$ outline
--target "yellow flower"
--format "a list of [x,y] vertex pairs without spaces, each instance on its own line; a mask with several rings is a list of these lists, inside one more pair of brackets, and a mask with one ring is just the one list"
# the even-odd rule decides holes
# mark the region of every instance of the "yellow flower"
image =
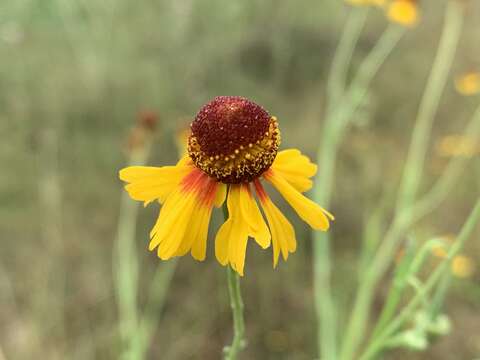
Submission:
[[452,273],[456,276],[460,278],[467,278],[472,276],[475,270],[475,265],[472,259],[469,257],[462,255],[459,255],[455,256],[452,262],[451,267]]
[[461,135],[450,135],[442,137],[436,145],[436,150],[437,154],[443,157],[472,157],[480,152],[480,146],[476,140],[472,137],[465,136]]
[[468,96],[476,94],[480,92],[480,72],[469,72],[457,77],[455,80],[455,85],[456,89],[460,94]]
[[[202,261],[206,258],[207,237],[210,218],[214,207],[221,207],[227,197],[228,218],[218,231],[215,241],[215,252],[217,260],[223,265],[229,265],[243,276],[248,237],[252,238],[264,249],[273,244],[273,264],[277,265],[280,252],[285,260],[296,250],[295,232],[289,221],[272,202],[263,187],[262,180],[267,181],[275,187],[302,219],[315,229],[326,231],[333,216],[301,193],[313,187],[311,179],[315,174],[318,168],[295,148],[278,152],[280,133],[276,119],[258,105],[244,98],[222,96],[214,99],[202,107],[192,123],[188,144],[188,154],[174,166],[156,167],[144,167],[134,166],[123,169],[119,172],[120,179],[128,183],[125,188],[133,199],[143,201],[145,205],[157,200],[163,205],[156,223],[151,231],[149,249],[157,249],[158,256],[164,260],[189,253],[197,260]],[[267,221],[268,227],[255,199],[255,194],[259,200]]]
[[393,0],[386,8],[388,18],[392,21],[400,24],[404,26],[412,27],[418,23],[419,19],[419,12],[417,2],[417,0]]
[[[460,278],[467,278],[473,275],[475,270],[475,266],[474,262],[470,257],[463,255],[456,255],[452,260],[451,266],[451,270],[452,274]],[[432,247],[432,254],[439,258],[446,259],[448,256],[448,247],[452,245],[456,238],[452,235],[445,235],[441,238],[444,239],[446,243],[445,245],[440,245]]]
[[382,6],[385,4],[386,0],[344,0],[348,3],[352,5],[359,6],[371,6],[369,5],[378,6]]

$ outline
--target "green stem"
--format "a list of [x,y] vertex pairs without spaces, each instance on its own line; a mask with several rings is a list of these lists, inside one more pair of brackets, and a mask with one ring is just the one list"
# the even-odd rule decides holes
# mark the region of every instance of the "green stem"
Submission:
[[350,12],[332,62],[331,72],[330,70],[327,86],[328,106],[329,107],[328,112],[330,113],[337,104],[343,95],[347,81],[348,68],[350,67],[352,57],[368,15],[368,7],[362,8],[353,8]]
[[[470,159],[466,157],[455,157],[450,161],[439,180],[434,185],[430,191],[417,201],[414,204],[411,209],[411,214],[412,222],[424,216],[439,206],[439,205],[451,191],[460,175],[466,166]],[[476,139],[480,138],[480,105],[475,112],[470,122],[464,132],[464,136],[470,137]]]
[[[433,247],[443,245],[443,243],[437,239],[433,239],[428,241],[417,251],[415,255],[406,253],[405,257],[414,256],[413,259],[409,260],[403,267],[402,264],[397,268],[398,273],[393,280],[393,284],[379,318],[372,333],[371,339],[375,339],[378,335],[390,321],[394,316],[403,294],[403,291],[408,284],[410,279],[415,276],[421,269],[426,259],[431,253]],[[416,248],[415,248],[410,251],[416,251]]]
[[[410,205],[418,188],[419,178],[424,161],[427,143],[435,113],[438,107],[438,103],[451,65],[461,31],[462,17],[461,4],[453,1],[447,5],[445,24],[435,62],[425,92],[420,109],[405,169],[405,174],[402,181],[401,199],[397,209],[406,209],[405,206]],[[370,309],[376,286],[390,264],[402,235],[410,223],[411,213],[398,211],[395,219],[374,259],[370,268],[359,287],[354,304],[342,349],[342,360],[352,359],[364,337],[366,325],[370,316]]]
[[227,278],[231,309],[233,314],[234,330],[233,340],[231,345],[225,348],[225,360],[236,360],[240,351],[244,348],[245,344],[244,339],[244,333],[245,331],[243,309],[244,309],[240,288],[240,279],[238,274],[229,266],[227,266]]
[[[230,265],[227,265],[227,281],[231,307],[233,316],[233,339],[231,345],[224,348],[225,360],[236,360],[240,351],[245,347],[245,342],[244,337],[245,331],[244,316],[243,312],[244,306],[241,294],[240,281],[239,275],[232,269]],[[223,209],[225,220],[228,218],[228,210],[225,203]]]
[[425,283],[425,284],[416,294],[406,307],[400,313],[381,333],[376,340],[372,341],[359,359],[362,360],[372,359],[378,352],[382,350],[383,346],[391,335],[401,327],[413,314],[417,307],[428,294],[446,274],[449,270],[451,262],[456,255],[460,252],[468,238],[470,238],[477,224],[480,220],[480,200],[478,200],[473,210],[470,214],[461,231],[456,242],[449,251],[446,261],[439,265]]
[[[363,100],[376,73],[399,41],[405,30],[395,25],[390,25],[385,31],[376,45],[360,66],[356,76],[349,88],[341,97],[340,103],[331,103],[323,135],[322,141],[317,154],[318,163],[322,166],[322,176],[317,179],[314,191],[314,200],[327,208],[330,202],[334,176],[337,151],[338,145],[349,120]],[[336,358],[336,312],[331,287],[331,261],[330,238],[328,233],[314,232],[314,282],[315,304],[317,319],[320,329],[318,340],[318,344],[322,358],[331,359]],[[345,63],[336,65],[331,69],[336,73],[331,75],[330,81],[345,81],[346,75],[352,52],[347,46],[354,47],[356,43],[355,36],[353,29],[348,29],[348,34],[342,40],[343,44],[339,45],[338,54],[335,58]],[[329,99],[337,100],[340,85],[330,85],[330,92]],[[360,31],[361,18],[355,19],[357,30]]]
[[463,5],[457,1],[449,1],[446,8],[445,22],[436,57],[426,86],[417,117],[407,158],[400,189],[397,207],[398,212],[410,207],[414,201],[421,181],[426,154],[430,135],[433,122],[439,106],[440,100],[448,78],[455,54],[463,25]]
[[158,266],[151,283],[145,310],[139,322],[138,332],[136,333],[135,359],[144,359],[149,346],[152,340],[158,323],[158,319],[164,306],[169,288],[178,263],[178,259],[173,259]]

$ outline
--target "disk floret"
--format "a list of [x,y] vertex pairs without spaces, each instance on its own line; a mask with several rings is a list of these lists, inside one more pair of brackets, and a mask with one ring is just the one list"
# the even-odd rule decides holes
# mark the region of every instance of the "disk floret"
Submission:
[[188,152],[195,165],[209,175],[224,183],[235,183],[248,182],[257,178],[272,165],[277,153],[280,142],[280,133],[278,126],[277,119],[258,105],[242,97],[221,96],[216,98],[204,106],[196,116],[191,126],[192,131],[188,145]]

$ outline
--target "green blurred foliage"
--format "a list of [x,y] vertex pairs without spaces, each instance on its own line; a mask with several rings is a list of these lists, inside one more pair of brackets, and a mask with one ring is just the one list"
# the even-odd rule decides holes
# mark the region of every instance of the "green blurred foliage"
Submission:
[[[175,133],[187,125],[201,105],[216,95],[244,95],[258,102],[280,118],[284,147],[295,146],[312,155],[318,145],[324,111],[324,85],[332,57],[348,8],[339,1],[219,1],[39,0],[5,0],[0,5],[0,160],[3,170],[0,174],[0,348],[8,359],[116,359],[121,348],[117,334],[117,318],[112,279],[112,252],[121,188],[116,172],[124,165],[128,133],[139,113],[148,110],[157,112],[160,119],[150,164],[170,164],[176,160]],[[415,114],[436,45],[442,13],[438,0],[424,1],[424,21],[406,37],[381,72],[340,153],[333,209],[337,219],[334,227],[337,262],[334,278],[346,307],[350,296],[357,265],[352,259],[359,249],[364,219],[397,185]],[[270,252],[263,252],[250,243],[243,286],[246,311],[248,345],[244,359],[311,359],[315,351],[309,233],[304,225],[295,220],[299,243],[298,252],[274,271]],[[210,241],[208,260],[200,265],[188,257],[180,260],[149,356],[160,359],[218,359],[222,346],[230,340],[231,321],[223,269],[215,262]],[[408,357],[427,359],[468,359],[480,354],[480,280],[478,271],[473,279],[457,281],[448,305],[452,320],[453,333],[435,344],[429,352]],[[421,224],[422,231],[435,235],[458,230],[480,188],[480,169],[477,158],[446,206]],[[479,99],[460,97],[450,86],[445,95],[434,130],[436,138],[461,131]],[[469,15],[454,71],[475,67],[480,70],[479,34],[480,5],[471,1]],[[158,211],[156,204],[141,212],[137,236],[138,252],[141,257],[141,289],[145,290],[156,267],[162,265],[153,253],[147,253],[148,232]],[[382,12],[373,10],[354,60],[355,65],[372,46],[386,23]],[[442,170],[446,160],[434,154],[433,142],[423,186],[427,187]],[[472,240],[467,251],[479,261],[480,243]],[[295,218],[284,203],[282,208]],[[391,357],[405,358],[405,352]]]

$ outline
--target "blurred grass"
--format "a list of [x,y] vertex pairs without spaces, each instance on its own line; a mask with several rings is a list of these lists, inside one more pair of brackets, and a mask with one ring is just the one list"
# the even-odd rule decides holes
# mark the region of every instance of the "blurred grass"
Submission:
[[[285,147],[296,146],[311,155],[315,154],[325,112],[325,84],[332,57],[348,9],[338,2],[251,0],[241,2],[203,1],[144,1],[140,4],[126,0],[100,2],[92,0],[4,0],[0,5],[0,161],[4,169],[0,174],[0,348],[6,359],[117,359],[120,349],[111,265],[121,186],[115,174],[126,163],[124,152],[127,132],[140,110],[155,109],[162,120],[152,149],[151,164],[167,164],[176,161],[175,131],[188,123],[200,105],[216,95],[244,95],[258,102],[280,118]],[[396,185],[407,148],[415,114],[436,45],[442,13],[437,0],[423,2],[425,18],[419,28],[408,32],[377,78],[340,149],[332,205],[337,218],[333,231],[336,241],[333,245],[337,263],[333,273],[341,308],[349,303],[357,269],[353,260],[361,245],[361,227],[365,217]],[[270,254],[251,247],[243,286],[249,343],[243,357],[247,359],[312,359],[316,345],[312,297],[311,260],[312,246],[306,227],[296,222],[299,244],[298,252],[273,272]],[[157,333],[148,352],[150,358],[175,359],[218,358],[219,350],[231,338],[228,302],[223,269],[215,264],[210,241],[208,261],[200,265],[187,258],[181,258]],[[478,270],[471,279],[453,281],[453,294],[447,303],[454,327],[452,335],[439,340],[428,353],[408,354],[411,359],[467,359],[479,355],[480,276]],[[479,171],[471,166],[442,209],[419,224],[417,232],[436,235],[459,228],[469,211],[472,197],[479,197]],[[434,139],[462,131],[479,100],[456,95],[450,78],[434,128]],[[140,257],[140,304],[145,305],[149,284],[160,261],[146,251],[149,229],[158,210],[153,207],[141,212],[137,232],[136,250]],[[472,1],[453,72],[480,65],[477,43],[480,5]],[[381,12],[371,11],[353,63],[357,66],[386,24]],[[445,168],[445,159],[436,156],[431,146],[422,185],[427,189]],[[479,264],[480,242],[470,241],[467,251]],[[407,356],[400,352],[391,359]]]

